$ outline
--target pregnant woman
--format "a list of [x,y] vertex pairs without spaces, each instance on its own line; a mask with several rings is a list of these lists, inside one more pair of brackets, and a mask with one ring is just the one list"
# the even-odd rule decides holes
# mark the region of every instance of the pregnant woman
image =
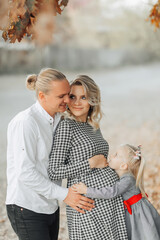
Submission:
[[[71,83],[70,102],[68,105],[68,116],[60,122],[54,138],[53,147],[50,156],[48,172],[49,176],[52,181],[67,178],[67,186],[70,187],[75,183],[82,182],[91,187],[101,188],[105,186],[112,186],[118,179],[118,175],[109,167],[101,168],[92,168],[89,161],[93,156],[103,154],[107,159],[109,147],[108,144],[103,137],[99,128],[99,122],[101,118],[100,99],[100,92],[98,87],[92,79],[84,75],[80,75]],[[126,230],[123,201],[121,195],[112,199],[105,200],[103,199],[95,199],[95,208],[83,214],[67,206],[67,215],[69,235],[70,240],[117,240],[124,240],[128,239]],[[83,173],[81,170],[83,164],[85,167]]]

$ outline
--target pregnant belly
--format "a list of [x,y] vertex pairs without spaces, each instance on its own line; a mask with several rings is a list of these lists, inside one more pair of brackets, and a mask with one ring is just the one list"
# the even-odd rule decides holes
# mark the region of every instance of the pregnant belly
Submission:
[[68,187],[76,183],[81,182],[85,183],[88,187],[94,187],[99,188],[107,186],[112,186],[118,179],[118,177],[116,173],[109,167],[107,167],[103,169],[95,169],[91,171],[91,172],[86,175],[82,175],[74,179],[68,179]]
[[[105,229],[105,235],[106,233],[105,239],[120,239],[118,238],[112,238],[112,234],[110,234],[114,231],[118,231],[116,229],[119,224],[117,220],[117,214],[119,215],[119,219],[122,223],[124,220],[124,210],[123,201],[121,196],[120,196],[110,199],[94,199],[95,203],[95,208],[92,209],[92,211],[88,211],[87,210],[85,214],[80,214],[79,212],[72,210],[71,210],[73,215],[73,212],[76,216],[77,219],[78,217],[83,224],[83,228],[87,233],[88,229],[90,229],[95,228],[92,230],[98,232],[99,228],[100,230],[100,225],[102,229]],[[107,167],[103,169],[96,169],[92,170],[89,174],[85,175],[81,175],[80,177],[73,179],[68,179],[68,186],[70,186],[76,183],[81,182],[85,183],[88,187],[94,187],[99,188],[107,186],[111,186],[118,180],[118,176],[117,175],[110,167]],[[97,224],[98,222],[99,224],[98,226]],[[104,238],[99,238],[102,239]]]
[[117,175],[110,167],[107,167],[103,169],[93,169],[91,173],[87,175],[83,175],[80,177],[80,181],[84,182],[88,187],[95,187],[99,188],[107,186],[111,186],[118,180],[118,176]]
[[[102,229],[107,229],[104,231],[112,231],[112,228],[115,228],[117,219],[117,212],[119,215],[119,219],[123,220],[124,216],[123,215],[125,214],[122,214],[124,210],[122,198],[123,197],[119,196],[111,199],[94,199],[95,203],[95,208],[91,210],[93,211],[88,211],[87,210],[85,214],[79,214],[79,213],[75,211],[76,216],[78,215],[83,223],[83,226],[91,226],[88,228],[92,228],[92,226],[96,226],[94,227],[97,228],[97,221],[102,227]],[[68,182],[70,186],[75,183],[81,182],[85,183],[88,187],[94,187],[99,188],[107,186],[112,186],[118,179],[118,177],[116,173],[109,167],[102,169],[95,169],[88,174],[86,175],[82,175],[79,177],[75,179],[68,179]],[[114,239],[110,237],[107,238],[107,237],[104,239]],[[108,232],[108,236],[110,236],[109,234]]]

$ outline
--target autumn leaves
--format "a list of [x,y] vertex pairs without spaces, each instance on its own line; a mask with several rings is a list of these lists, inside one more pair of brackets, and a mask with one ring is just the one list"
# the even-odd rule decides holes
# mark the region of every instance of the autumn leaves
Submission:
[[158,3],[154,5],[149,16],[150,20],[153,25],[155,25],[155,28],[160,28],[160,0],[158,0]]
[[61,14],[61,13],[68,2],[68,0],[14,0],[10,1],[2,0],[1,4],[3,8],[3,12],[1,7],[0,15],[4,14],[2,18],[2,23],[0,27],[3,31],[2,35],[5,40],[9,40],[11,44],[17,40],[20,42],[24,36],[30,37],[33,39],[40,45],[44,45],[52,41],[52,36],[54,28],[54,17],[57,13]]
[[[54,16],[58,13],[60,14],[67,5],[69,0],[0,0],[0,28],[3,32],[2,35],[6,42],[7,40],[11,43],[14,43],[17,39],[19,42],[25,37],[33,39],[36,44],[41,45],[45,45],[52,42],[53,32],[55,27],[54,24]],[[155,29],[160,28],[160,0],[157,0],[157,4],[152,7],[148,20],[155,26]]]

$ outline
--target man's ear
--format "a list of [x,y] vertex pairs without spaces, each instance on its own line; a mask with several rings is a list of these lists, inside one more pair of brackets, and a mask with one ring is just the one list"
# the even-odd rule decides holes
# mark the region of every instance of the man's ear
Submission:
[[120,165],[120,169],[123,170],[128,170],[128,164],[127,163],[123,163]]
[[39,91],[38,98],[39,96],[39,100],[44,102],[45,100],[45,94],[41,91]]

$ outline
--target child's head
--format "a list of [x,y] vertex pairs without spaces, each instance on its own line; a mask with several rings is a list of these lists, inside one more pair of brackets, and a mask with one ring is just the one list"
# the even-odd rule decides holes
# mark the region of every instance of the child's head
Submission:
[[123,171],[128,171],[128,162],[127,160],[128,158],[126,149],[124,145],[123,146],[121,145],[117,150],[115,154],[111,155],[109,159],[109,166],[113,169],[119,173],[119,171],[122,171],[123,174]]
[[141,151],[140,146],[136,147],[133,146],[128,144],[125,144],[120,146],[115,154],[110,157],[109,166],[112,168],[120,175],[124,174],[126,172],[131,172],[134,176],[136,180],[136,185],[140,188],[142,193],[144,194],[143,175],[144,171],[144,167],[145,163],[143,158],[141,156]]

